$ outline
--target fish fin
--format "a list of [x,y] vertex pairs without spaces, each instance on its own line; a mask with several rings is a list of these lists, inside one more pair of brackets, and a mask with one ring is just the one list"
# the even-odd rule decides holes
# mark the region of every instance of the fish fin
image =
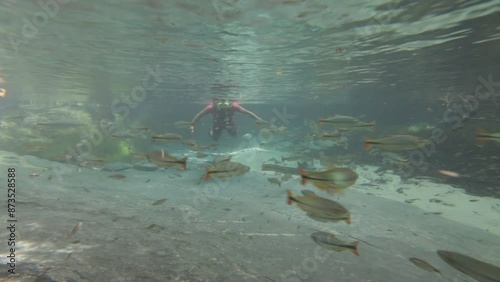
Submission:
[[345,189],[332,189],[332,193],[337,195],[338,196],[345,196]]
[[374,145],[370,142],[373,142],[373,140],[367,137],[365,137],[364,140],[364,149],[369,149]]
[[345,220],[344,220],[347,224],[351,224],[351,219],[349,218]]
[[480,129],[477,134],[478,135],[488,135],[489,134],[486,130],[482,129]]
[[[328,140],[329,138],[328,134],[330,133],[327,132],[322,132],[322,140]],[[331,137],[334,138],[336,137]]]
[[307,181],[304,177],[305,175],[305,171],[300,167],[299,166],[298,171],[301,176],[301,184],[304,185],[305,185]]
[[310,195],[308,196],[313,196],[317,195],[312,191],[308,190],[303,190],[301,191],[302,195],[306,196]]
[[187,170],[186,161],[187,163],[187,157],[185,157],[181,159],[182,163],[181,162],[181,167],[183,170]]
[[325,191],[330,194],[334,194],[334,192],[330,189],[328,189],[329,187],[328,183],[325,183],[320,181],[312,180],[313,185],[319,189],[323,190],[327,190]]
[[293,201],[294,194],[289,190],[287,190],[287,205],[291,205]]
[[351,252],[355,254],[356,256],[360,256],[357,249],[359,242],[360,241],[357,241],[352,244],[354,247],[354,249],[351,249]]
[[315,186],[323,190],[326,190],[327,193],[331,195],[338,195],[340,194],[339,189],[334,188],[329,185],[330,184],[318,183],[319,184]]
[[485,138],[479,137],[482,136],[487,135],[488,133],[487,131],[480,129],[482,130],[479,130],[476,136],[477,136],[475,140],[475,144],[479,145],[485,142],[486,141],[488,140]]
[[207,165],[205,168],[205,169],[207,173],[204,175],[204,180],[209,180],[211,177],[210,173],[209,175],[210,169]]
[[369,129],[373,131],[374,129],[375,131],[376,123],[375,121],[374,121],[370,123],[370,128]]
[[476,145],[480,145],[484,143],[487,139],[483,138],[479,138],[479,137],[475,139],[475,143]]

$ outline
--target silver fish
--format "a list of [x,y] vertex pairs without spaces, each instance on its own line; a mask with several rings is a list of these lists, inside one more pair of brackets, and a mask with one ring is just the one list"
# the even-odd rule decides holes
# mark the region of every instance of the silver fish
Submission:
[[357,248],[359,242],[357,241],[350,243],[342,241],[337,238],[332,234],[325,232],[319,231],[312,234],[311,237],[317,244],[327,249],[339,252],[346,250],[350,251],[359,257],[359,255]]
[[480,282],[500,282],[500,267],[498,267],[488,263],[480,261],[471,257],[455,252],[448,251],[442,250],[438,250],[437,253],[443,261],[456,269]]
[[411,261],[409,262],[411,262],[416,266],[422,269],[430,272],[434,272],[440,274],[440,271],[431,265],[427,262],[423,260],[413,257],[408,259]]
[[81,220],[80,222],[75,225],[75,226],[70,232],[67,236],[68,239],[72,237],[73,235],[77,233],[83,224],[83,223]]

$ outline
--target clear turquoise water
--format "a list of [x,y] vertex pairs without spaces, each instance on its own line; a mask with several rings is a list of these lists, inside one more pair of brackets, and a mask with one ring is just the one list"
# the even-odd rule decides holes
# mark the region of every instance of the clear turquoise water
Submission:
[[[499,1],[316,1],[212,0],[208,1],[138,0],[83,0],[21,1],[6,0],[0,3],[0,87],[8,92],[0,101],[2,168],[17,167],[22,188],[19,193],[20,281],[81,281],[473,281],[443,264],[435,254],[436,249],[456,250],[498,265],[498,241],[498,223],[486,220],[482,226],[472,218],[451,221],[449,217],[431,219],[416,207],[371,195],[360,186],[342,201],[358,219],[351,225],[325,225],[309,220],[298,208],[285,206],[285,188],[298,192],[303,188],[295,178],[278,189],[259,170],[261,163],[289,154],[305,153],[310,159],[323,155],[332,163],[346,157],[361,175],[364,165],[383,166],[380,159],[363,151],[363,136],[381,137],[391,134],[413,134],[432,139],[439,132],[446,137],[423,152],[403,155],[414,158],[411,182],[429,176],[438,185],[484,198],[491,211],[485,218],[498,214],[500,184],[499,147],[493,141],[477,147],[473,139],[479,129],[500,133]],[[127,151],[142,152],[162,147],[145,140],[112,139],[102,125],[109,121],[120,131],[143,125],[158,133],[175,131],[203,146],[215,143],[207,136],[212,117],[202,119],[193,133],[173,126],[175,121],[191,119],[213,96],[236,100],[276,126],[287,126],[287,133],[266,140],[251,120],[238,114],[239,135],[235,140],[224,133],[217,148],[206,150],[207,158],[178,144],[163,146],[176,156],[188,156],[188,172],[172,169],[151,173],[128,169],[124,181],[109,179],[98,164],[95,170],[78,164],[93,158],[105,158],[107,163],[133,162]],[[376,131],[350,135],[347,149],[309,139],[312,121],[339,113],[378,123]],[[249,174],[225,184],[204,205],[193,203],[198,192],[215,184],[197,182],[208,161],[215,155],[229,153],[253,169]],[[308,236],[319,228],[369,241],[382,249],[364,245],[359,258],[349,253],[331,253],[324,262],[314,257],[315,246]],[[421,257],[447,273],[440,277],[410,265],[407,257]],[[64,237],[78,221],[84,221],[78,244],[68,244]],[[37,121],[60,120],[84,124],[52,128],[36,126]],[[456,171],[464,177],[456,179],[435,175],[438,169]],[[60,156],[78,151],[79,162],[54,161]],[[160,198],[167,198],[166,206],[154,207],[150,204]],[[91,143],[88,154],[80,155],[77,147]],[[182,218],[186,207],[196,212],[192,219]],[[44,151],[28,152],[31,146],[44,146]],[[405,181],[391,183],[395,192]],[[266,150],[248,155],[249,148]],[[243,134],[251,134],[253,139],[242,139]],[[457,203],[455,209],[470,209]]]

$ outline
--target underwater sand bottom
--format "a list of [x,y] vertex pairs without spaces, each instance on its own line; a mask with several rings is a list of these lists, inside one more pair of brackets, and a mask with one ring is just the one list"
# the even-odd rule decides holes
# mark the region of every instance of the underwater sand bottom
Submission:
[[[421,186],[408,183],[399,188],[397,176],[380,187],[362,186],[377,177],[370,167],[359,167],[360,181],[343,198],[331,197],[350,209],[353,223],[322,223],[311,220],[298,207],[285,205],[285,188],[297,193],[304,188],[315,190],[311,185],[303,186],[294,178],[278,187],[268,182],[266,175],[254,169],[271,156],[266,152],[265,156],[236,156],[234,161],[251,160],[253,171],[241,177],[222,182],[200,182],[200,177],[204,172],[203,165],[192,164],[188,171],[173,169],[151,172],[128,170],[123,172],[125,179],[108,178],[112,173],[64,165],[26,156],[21,158],[27,161],[14,164],[0,163],[0,172],[15,165],[17,174],[18,260],[19,281],[34,281],[43,277],[61,281],[188,281],[473,281],[440,260],[434,251],[441,249],[460,252],[500,266],[497,255],[500,251],[498,228],[491,220],[499,214],[497,210],[480,207],[498,203],[496,199],[480,198],[478,202],[469,202],[470,196],[452,188],[426,182]],[[337,253],[321,249],[309,237],[316,230],[327,231],[348,242],[360,240],[358,257],[349,252]],[[421,270],[408,261],[409,256],[424,259],[442,271],[443,277]],[[6,247],[0,249],[1,279],[5,274]],[[71,239],[66,236],[80,220],[84,225]],[[431,197],[456,206],[445,206],[437,202],[428,202]],[[408,198],[422,198],[410,204],[403,202]],[[156,200],[167,198],[164,204],[153,206]],[[7,230],[0,229],[0,238],[7,238]],[[8,215],[3,211],[0,218],[5,223]],[[39,173],[39,177],[30,177],[29,173]],[[424,214],[442,211],[442,215]],[[405,195],[396,191],[403,187]],[[5,172],[0,178],[6,183]]]

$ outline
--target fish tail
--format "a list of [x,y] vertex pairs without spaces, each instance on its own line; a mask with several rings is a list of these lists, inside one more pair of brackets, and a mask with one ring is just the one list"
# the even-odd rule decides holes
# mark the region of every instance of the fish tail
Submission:
[[305,177],[303,176],[307,176],[306,175],[305,171],[301,168],[299,166],[298,171],[302,178],[301,180],[301,184],[304,185],[305,185],[307,181]]
[[370,123],[370,130],[374,130],[376,125],[376,122],[374,121]]
[[210,169],[207,165],[205,168],[205,169],[207,173],[204,175],[204,180],[209,180],[211,177],[210,173],[209,175]]
[[183,170],[187,170],[187,166],[186,165],[187,161],[187,157],[185,157],[181,159],[181,163],[180,165]]
[[370,137],[365,137],[364,140],[364,149],[370,149],[373,145],[373,139],[368,138]]
[[485,130],[481,129],[478,131],[478,135],[488,135],[489,133]]
[[355,241],[357,242],[352,243],[352,246],[355,248],[351,249],[349,250],[357,256],[360,256],[357,249],[359,242],[360,241]]
[[483,144],[486,140],[486,139],[478,137],[475,139],[475,144],[478,145],[479,145]]
[[488,138],[483,138],[489,133],[486,131],[481,129],[476,136],[475,143],[478,145],[483,143],[488,140],[486,139]]
[[291,205],[293,201],[294,194],[289,190],[287,190],[287,205]]

